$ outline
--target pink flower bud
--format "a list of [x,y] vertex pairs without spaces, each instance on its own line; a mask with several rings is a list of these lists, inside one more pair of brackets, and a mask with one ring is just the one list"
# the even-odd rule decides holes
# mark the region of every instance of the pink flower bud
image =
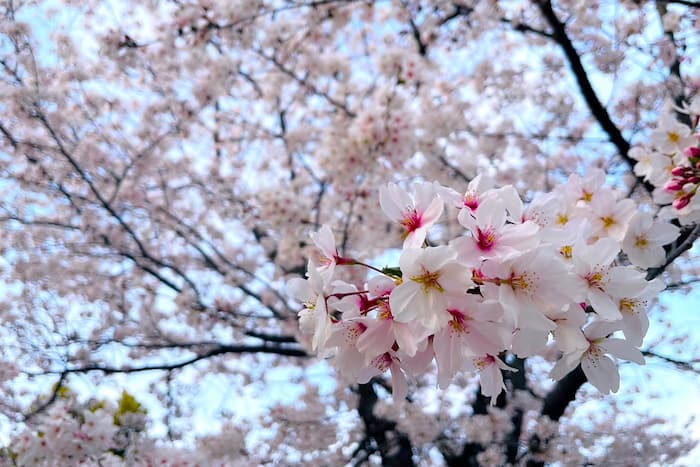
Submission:
[[684,180],[674,179],[673,179],[667,183],[664,188],[667,191],[680,191],[685,183]]
[[684,150],[684,154],[689,158],[700,158],[700,148],[696,147],[689,147]]
[[673,203],[674,208],[678,210],[682,209],[688,205],[692,196],[692,194],[688,194],[674,200]]
[[674,167],[671,171],[672,176],[682,176],[687,172],[689,168],[684,166],[676,166],[678,167]]

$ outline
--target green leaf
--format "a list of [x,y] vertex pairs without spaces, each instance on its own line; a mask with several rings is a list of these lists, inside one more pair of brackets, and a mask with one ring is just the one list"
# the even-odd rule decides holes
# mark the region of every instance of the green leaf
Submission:
[[390,276],[401,278],[402,277],[402,273],[399,267],[393,267],[385,266],[381,271],[385,274],[389,275]]

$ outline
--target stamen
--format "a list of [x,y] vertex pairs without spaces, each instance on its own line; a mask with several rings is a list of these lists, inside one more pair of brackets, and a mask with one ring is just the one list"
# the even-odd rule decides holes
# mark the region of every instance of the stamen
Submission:
[[440,272],[432,272],[424,270],[423,274],[419,276],[415,276],[411,277],[411,280],[422,285],[424,293],[428,293],[429,289],[435,289],[442,294],[444,292],[444,288],[439,284],[438,280],[440,277]]
[[616,224],[617,224],[617,222],[614,217],[608,216],[604,216],[606,217],[602,217],[599,219],[603,222],[603,226],[606,230],[607,229]]
[[452,309],[447,311],[452,315],[452,319],[449,323],[453,330],[460,333],[467,334],[469,333],[469,329],[467,325],[467,319],[463,313],[455,309]]
[[496,243],[497,239],[497,233],[493,227],[490,227],[483,231],[479,228],[477,228],[477,241],[479,248],[483,251],[490,251]]
[[642,249],[646,249],[648,245],[648,241],[645,237],[641,236],[640,236],[636,238],[635,242],[635,246],[638,248]]
[[406,213],[400,223],[406,228],[408,234],[413,232],[422,226],[422,217],[414,208]]

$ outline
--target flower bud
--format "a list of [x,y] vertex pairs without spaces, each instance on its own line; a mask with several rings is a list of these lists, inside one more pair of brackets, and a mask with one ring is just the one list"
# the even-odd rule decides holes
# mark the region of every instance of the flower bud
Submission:
[[692,194],[688,194],[674,200],[673,203],[674,208],[678,209],[678,210],[682,209],[688,205],[692,196]]
[[665,185],[664,189],[668,191],[680,191],[685,183],[685,181],[681,179],[672,179]]
[[684,154],[689,158],[700,158],[700,148],[691,146],[692,147],[689,147],[684,150]]
[[689,168],[684,166],[676,166],[678,167],[674,167],[671,171],[672,176],[684,176],[689,170]]

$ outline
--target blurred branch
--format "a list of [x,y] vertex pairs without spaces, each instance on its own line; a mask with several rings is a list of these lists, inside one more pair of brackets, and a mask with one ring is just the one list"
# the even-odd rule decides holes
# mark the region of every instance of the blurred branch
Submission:
[[358,385],[357,390],[359,397],[357,410],[364,424],[367,438],[374,441],[382,459],[382,466],[387,467],[410,467],[415,465],[412,458],[412,445],[407,435],[397,430],[397,422],[380,418],[374,414],[374,408],[379,399],[374,389],[374,379],[367,383]]
[[[684,81],[682,77],[680,69],[681,65],[681,58],[678,53],[678,45],[676,41],[675,36],[672,30],[665,30],[664,34],[673,46],[675,58],[669,67],[669,74],[677,80],[680,85],[673,94],[673,98],[674,102],[678,108],[682,108],[687,103],[684,92]],[[655,4],[657,12],[659,15],[659,19],[663,24],[663,18],[667,12],[666,3],[657,1]],[[692,124],[690,116],[680,111],[676,111],[676,118],[684,124],[692,128]],[[673,89],[673,80],[669,80],[671,89]]]
[[[511,25],[515,31],[526,33],[533,33],[548,38],[552,38],[552,34],[542,30],[537,29],[519,21],[514,21],[508,18],[503,17],[498,19],[499,22]],[[462,17],[468,18],[473,12],[474,8],[466,5],[454,2],[453,5],[455,9],[453,12],[441,20],[439,24],[442,26],[457,18]]]
[[700,282],[700,277],[696,278],[694,278],[671,283],[666,285],[666,290],[670,290],[679,289],[684,287],[690,285]]
[[96,371],[108,374],[123,374],[144,372],[151,371],[167,371],[184,367],[206,359],[221,355],[230,354],[255,353],[262,353],[296,357],[307,357],[308,355],[303,349],[263,345],[254,346],[236,345],[220,345],[215,348],[207,352],[198,355],[187,360],[175,363],[164,363],[160,364],[130,367],[129,366],[119,367],[102,366],[96,364],[73,368],[68,368],[61,370],[50,370],[42,372],[28,372],[28,376],[37,376],[51,374],[88,373],[86,372]]
[[[522,432],[525,412],[523,407],[516,405],[512,410],[511,421],[513,426],[511,431],[506,435],[505,442],[505,452],[507,461],[511,464],[515,465],[518,455],[520,439]],[[515,357],[510,366],[516,369],[514,372],[506,372],[506,378],[512,383],[512,391],[530,391],[527,382],[526,367],[524,358]]]
[[655,3],[660,4],[675,4],[682,5],[695,8],[700,8],[700,2],[693,1],[687,0],[656,0]]
[[[544,404],[541,411],[541,416],[545,416],[554,421],[558,421],[564,413],[569,404],[574,400],[579,389],[587,380],[580,365],[573,371],[557,382],[544,399]],[[548,439],[541,439],[538,435],[534,435],[530,438],[528,449],[531,456],[526,463],[527,467],[542,467],[546,464],[537,458],[538,454],[547,450]]]
[[401,3],[407,13],[412,36],[415,41],[418,48],[418,52],[421,57],[426,57],[428,52],[427,44],[423,41],[420,30],[418,27],[410,10],[410,6],[407,1],[403,0]]
[[61,222],[48,219],[36,219],[32,220],[26,219],[13,215],[9,215],[0,217],[0,222],[4,222],[13,221],[17,222],[23,225],[30,226],[51,227],[61,229],[79,231],[80,227]]
[[43,403],[29,413],[24,416],[24,422],[28,422],[34,417],[44,411],[54,403],[60,394],[63,387],[63,382],[65,381],[67,374],[66,372],[62,372],[58,380],[55,384],[52,391],[51,396]]
[[643,350],[642,353],[643,355],[661,360],[672,364],[681,370],[694,372],[700,374],[700,369],[693,365],[700,363],[700,359],[688,360],[687,361],[675,359],[671,357],[665,356],[652,351],[647,350]]
[[357,115],[349,109],[345,104],[337,100],[326,92],[319,89],[305,77],[298,76],[295,72],[287,67],[274,56],[270,56],[266,54],[261,50],[256,50],[256,53],[262,58],[268,61],[273,65],[281,72],[291,78],[314,95],[321,97],[334,107],[342,111],[348,118],[353,118]]
[[[199,300],[200,296],[199,290],[189,277],[174,264],[170,264],[152,255],[147,249],[139,237],[133,229],[102,194],[95,184],[92,178],[81,166],[66,147],[62,139],[38,106],[34,105],[32,116],[40,122],[57,146],[58,151],[68,162],[86,184],[99,203],[122,228],[135,244],[141,256],[155,264],[156,266],[170,270],[182,279],[192,290]],[[134,255],[123,251],[124,256],[130,258],[141,268],[158,278],[172,289],[173,283],[165,279],[152,268],[139,264]],[[104,237],[107,242],[109,245],[108,238]]]
[[646,280],[649,281],[660,275],[673,261],[686,251],[692,248],[695,241],[700,235],[700,225],[692,224],[684,227],[674,245],[666,254],[666,260],[663,265],[655,268],[650,268],[647,272]]
[[[609,113],[599,99],[591,83],[580,57],[566,31],[565,25],[559,20],[549,0],[540,0],[537,4],[553,31],[552,37],[561,47],[568,61],[582,95],[594,117],[608,136],[611,142],[616,148],[620,157],[625,161],[631,169],[637,162],[629,156],[630,144],[624,137],[621,131],[612,120]],[[654,186],[637,175],[638,182],[650,193],[654,191]]]

